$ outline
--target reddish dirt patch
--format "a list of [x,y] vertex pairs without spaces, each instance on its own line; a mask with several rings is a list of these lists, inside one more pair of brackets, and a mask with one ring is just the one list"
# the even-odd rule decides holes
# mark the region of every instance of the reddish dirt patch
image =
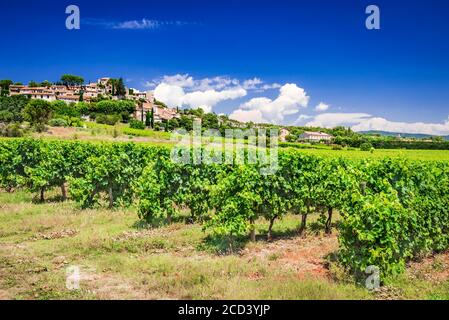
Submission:
[[151,297],[148,292],[138,287],[116,274],[98,273],[93,270],[84,270],[80,282],[80,286],[89,288],[89,291],[94,294],[97,299],[106,300],[114,299],[123,300],[129,299],[136,300],[154,299],[156,297]]
[[0,300],[10,300],[11,297],[10,297],[9,293],[2,289],[0,289]]
[[78,230],[68,229],[63,229],[65,230],[56,231],[48,234],[44,234],[40,233],[32,237],[31,240],[35,241],[40,240],[50,240],[63,238],[72,237],[76,236],[78,234]]
[[413,262],[409,263],[408,270],[410,276],[419,279],[421,279],[435,283],[438,283],[449,280],[449,252],[439,254],[435,255],[425,258],[418,262]]
[[[307,278],[326,278],[330,275],[326,266],[326,256],[327,256],[338,249],[338,241],[336,235],[325,236],[319,235],[318,236],[310,235],[304,238],[297,237],[292,239],[278,240],[270,243],[266,243],[245,249],[242,253],[243,257],[251,258],[258,258],[268,260],[273,264],[281,268],[292,270],[297,273],[298,278],[302,279]],[[252,274],[250,278],[258,278]]]
[[68,127],[50,127],[46,133],[50,135],[52,135],[60,137],[64,137],[72,135],[76,133],[76,128]]

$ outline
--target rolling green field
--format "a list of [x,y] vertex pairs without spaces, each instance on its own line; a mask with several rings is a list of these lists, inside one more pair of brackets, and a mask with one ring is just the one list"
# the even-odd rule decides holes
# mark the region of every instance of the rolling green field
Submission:
[[449,150],[410,150],[388,149],[376,150],[372,153],[367,151],[353,150],[310,149],[293,149],[307,154],[323,156],[340,157],[359,159],[380,158],[390,157],[391,158],[404,158],[412,160],[442,161],[449,161]]
[[[131,129],[128,125],[122,124],[114,126],[99,124],[92,122],[84,122],[85,128],[53,128],[47,133],[33,135],[37,138],[50,139],[79,140],[98,141],[132,142],[141,143],[152,145],[160,145],[173,146],[174,142],[170,141],[170,133],[158,131],[149,130]],[[323,156],[340,157],[359,159],[380,158],[386,157],[399,158],[406,158],[412,160],[445,161],[449,161],[449,150],[428,150],[380,149],[373,152],[348,149],[334,150],[329,146],[323,145],[316,145],[314,146],[295,144],[301,148],[287,147],[280,147],[279,150],[294,150],[308,154]],[[244,141],[238,141],[241,145],[245,143]],[[287,146],[292,144],[284,144]]]

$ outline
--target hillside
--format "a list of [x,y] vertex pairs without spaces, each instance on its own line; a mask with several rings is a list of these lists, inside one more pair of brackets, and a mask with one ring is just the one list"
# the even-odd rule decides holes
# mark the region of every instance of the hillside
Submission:
[[[410,138],[423,139],[432,137],[432,135],[423,134],[405,133],[392,132],[384,131],[376,131],[372,130],[374,131],[363,131],[357,132],[361,134],[372,135],[391,136],[395,137],[400,135],[401,137],[406,138]],[[444,140],[449,140],[449,136],[443,136]]]

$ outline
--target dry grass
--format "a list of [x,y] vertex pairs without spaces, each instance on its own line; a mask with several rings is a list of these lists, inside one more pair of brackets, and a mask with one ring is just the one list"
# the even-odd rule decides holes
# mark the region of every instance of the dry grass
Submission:
[[[288,217],[275,225],[276,240],[268,244],[262,237],[255,243],[242,243],[242,249],[234,254],[222,254],[199,225],[186,225],[182,223],[156,228],[144,228],[138,220],[134,210],[77,210],[72,202],[32,204],[32,195],[21,192],[13,194],[0,193],[0,299],[371,299],[377,297],[361,287],[346,281],[337,281],[327,269],[327,255],[337,249],[337,237],[309,234],[306,239],[297,237],[291,232],[296,226],[298,218]],[[409,274],[400,279],[393,279],[390,285],[403,288],[401,298],[442,298],[447,291],[447,277],[441,277],[425,290],[415,291],[407,289],[416,283],[421,288],[430,283],[428,279],[415,279]],[[81,273],[80,290],[73,291],[66,289],[66,270],[67,266],[79,266]],[[258,229],[261,234],[266,230],[266,224],[259,224]],[[436,266],[447,266],[444,261]]]

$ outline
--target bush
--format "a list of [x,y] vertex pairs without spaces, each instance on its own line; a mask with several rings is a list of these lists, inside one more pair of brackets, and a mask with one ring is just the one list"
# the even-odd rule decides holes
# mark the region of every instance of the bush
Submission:
[[332,148],[332,150],[341,150],[344,148],[342,146],[338,145],[333,145]]
[[55,118],[57,119],[52,119],[49,121],[49,125],[53,127],[67,127],[68,125],[67,121],[63,119],[59,118]]
[[9,124],[7,125],[0,123],[0,136],[9,137],[23,137],[24,135],[24,131],[20,125],[21,124],[15,123]]
[[360,145],[360,150],[363,151],[371,151],[371,150],[373,147],[374,146],[370,143],[367,142]]
[[411,161],[399,159],[386,159],[378,161],[362,161],[359,166],[357,175],[361,181],[366,181],[360,190],[354,189],[350,198],[346,202],[346,208],[341,211],[343,218],[340,228],[340,253],[343,263],[359,274],[363,273],[368,266],[372,265],[378,267],[382,275],[402,272],[408,260],[421,257],[432,253],[445,250],[449,247],[449,216],[447,212],[447,205],[449,201],[449,167],[447,163]]
[[123,113],[130,114],[134,112],[135,110],[135,102],[127,100],[106,100],[98,102],[95,106],[94,104],[94,110],[98,113],[107,114],[111,115],[112,114],[118,114]]
[[54,114],[61,116],[76,117],[80,117],[81,113],[77,107],[77,105],[73,103],[69,104],[68,104],[63,101],[57,100],[59,101],[54,101],[51,103]]
[[81,118],[75,117],[64,117],[64,118],[70,127],[80,127],[82,126],[82,122]]
[[42,100],[31,100],[22,111],[23,116],[24,120],[30,122],[33,127],[37,132],[41,132],[45,130],[45,125],[51,118],[53,110],[51,105],[49,102]]
[[141,130],[145,129],[145,124],[143,122],[136,120],[132,119],[130,122],[130,128],[135,129],[141,129]]
[[29,101],[28,97],[21,95],[15,95],[17,96],[5,97],[0,97],[0,122],[22,122],[23,120],[22,112],[25,107]]
[[357,275],[363,275],[368,266],[374,266],[378,267],[383,275],[393,274],[397,274],[403,271],[405,267],[406,260],[412,257],[410,242],[411,242],[409,226],[412,217],[401,204],[394,191],[391,190],[387,193],[383,193],[358,197],[358,198],[348,210],[344,217],[344,221],[341,226],[340,246],[341,244],[340,256],[341,260],[346,266],[350,266],[353,272]]
[[4,122],[8,123],[13,121],[14,119],[14,114],[12,112],[5,110],[1,110],[0,113],[0,122]]
[[119,115],[110,115],[98,114],[96,117],[96,122],[100,124],[114,125],[121,121],[121,116]]

